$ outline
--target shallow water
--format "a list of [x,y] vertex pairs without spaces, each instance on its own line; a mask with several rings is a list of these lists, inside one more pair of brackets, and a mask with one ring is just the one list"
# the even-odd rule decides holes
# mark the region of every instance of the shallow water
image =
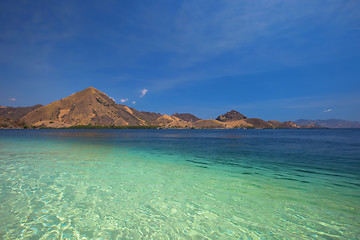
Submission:
[[360,233],[360,130],[212,130],[0,130],[0,239],[204,239],[293,239],[308,238],[331,239],[359,239]]

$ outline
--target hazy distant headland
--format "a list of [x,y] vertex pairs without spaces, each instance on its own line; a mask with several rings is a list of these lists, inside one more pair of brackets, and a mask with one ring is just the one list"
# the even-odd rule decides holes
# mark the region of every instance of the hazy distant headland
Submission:
[[92,87],[90,87],[59,100],[44,106],[39,104],[31,107],[0,107],[0,128],[4,129],[41,128],[185,128],[208,129],[229,129],[236,128],[259,129],[287,129],[310,128],[360,128],[360,123],[342,120],[333,119],[329,120],[298,120],[294,122],[290,121],[282,122],[273,120],[267,121],[257,118],[249,118],[242,114],[234,110],[219,116],[215,119],[211,119],[203,120],[190,113],[177,113],[169,115],[151,112],[140,111],[122,104],[118,104],[112,99],[100,91]]
[[338,119],[318,120],[312,120],[300,119],[294,122],[296,123],[296,124],[301,126],[305,126],[309,128],[314,127],[334,128],[360,128],[360,122],[354,121],[350,121]]

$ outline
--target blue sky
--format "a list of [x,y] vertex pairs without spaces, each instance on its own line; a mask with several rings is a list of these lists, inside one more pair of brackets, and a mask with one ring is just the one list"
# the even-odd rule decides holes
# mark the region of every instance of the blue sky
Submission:
[[251,117],[257,117],[267,120],[327,119],[336,118],[360,121],[360,1],[331,0],[253,1],[230,0],[225,1],[71,1],[6,1],[0,0],[0,106],[28,106],[36,104],[47,104],[90,86],[97,88],[117,101],[140,110],[172,114],[176,112],[190,112],[202,118],[215,118],[219,115],[233,109]]

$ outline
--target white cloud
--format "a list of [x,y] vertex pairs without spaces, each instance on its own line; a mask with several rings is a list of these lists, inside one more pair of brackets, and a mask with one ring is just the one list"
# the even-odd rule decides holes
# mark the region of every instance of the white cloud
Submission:
[[327,109],[323,111],[324,113],[334,111],[331,109]]
[[11,98],[8,100],[12,101],[16,101],[16,98]]
[[123,103],[129,100],[128,99],[128,98],[124,99],[121,99],[120,102]]
[[132,101],[132,104],[136,104],[136,101]]
[[141,94],[140,97],[143,97],[147,94],[148,90],[149,89],[145,89],[145,88],[141,90]]

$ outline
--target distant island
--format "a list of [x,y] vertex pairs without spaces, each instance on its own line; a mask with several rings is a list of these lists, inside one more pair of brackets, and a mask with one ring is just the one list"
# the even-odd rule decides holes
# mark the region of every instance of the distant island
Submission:
[[69,96],[44,106],[39,104],[31,107],[0,107],[0,128],[5,129],[46,128],[179,128],[212,129],[230,129],[234,128],[257,129],[286,129],[309,128],[360,128],[360,123],[334,119],[330,120],[299,120],[294,122],[290,121],[282,122],[273,120],[267,121],[257,118],[249,118],[242,114],[234,110],[219,116],[215,119],[211,119],[203,120],[190,113],[177,113],[169,115],[151,112],[140,111],[122,104],[118,104],[112,99],[100,91],[92,87],[83,90]]
[[300,119],[294,122],[297,123],[295,124],[302,126],[304,126],[308,128],[314,127],[333,128],[360,128],[360,122],[354,121],[350,121],[338,119],[318,120],[312,120]]

